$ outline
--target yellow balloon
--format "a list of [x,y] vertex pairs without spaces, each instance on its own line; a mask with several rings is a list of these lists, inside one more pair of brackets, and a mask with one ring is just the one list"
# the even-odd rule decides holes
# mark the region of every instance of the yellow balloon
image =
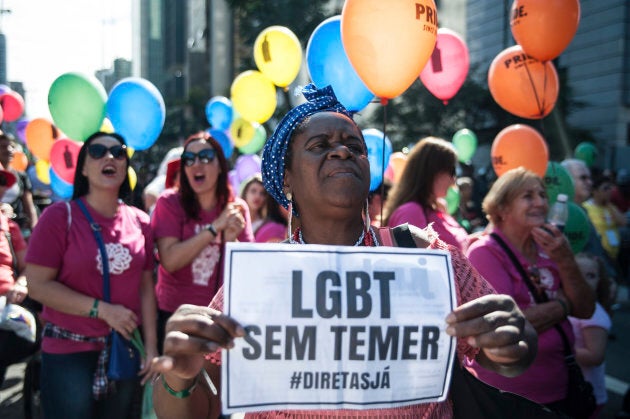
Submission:
[[133,168],[130,165],[128,168],[128,174],[130,187],[132,191],[134,190],[137,184],[137,175]]
[[254,56],[255,62],[259,70],[265,75],[276,85],[280,87],[285,87],[295,80],[299,72],[302,61],[302,49],[299,41],[297,37],[292,31],[285,27],[281,26],[272,26],[263,30],[256,39],[254,45]]
[[132,147],[127,146],[127,154],[130,159],[133,155],[135,151]]
[[35,164],[35,170],[37,179],[48,186],[50,183],[50,175],[49,170],[50,166],[48,162],[40,158]]
[[247,70],[236,77],[231,86],[231,99],[234,108],[243,119],[254,122],[262,123],[268,120],[273,114],[277,106],[275,85],[269,79],[259,71],[251,70]]
[[107,133],[114,133],[115,131],[113,126],[111,122],[108,118],[104,118],[103,122],[101,126],[100,131]]
[[232,123],[230,127],[230,133],[234,143],[234,147],[240,148],[246,146],[253,138],[259,125],[257,122],[253,122],[253,123],[242,118],[236,118]]

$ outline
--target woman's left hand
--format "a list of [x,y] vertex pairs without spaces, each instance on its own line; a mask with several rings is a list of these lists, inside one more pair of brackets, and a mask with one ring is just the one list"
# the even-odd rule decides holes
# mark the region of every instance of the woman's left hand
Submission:
[[514,367],[519,371],[503,371],[504,375],[511,375],[520,373],[523,367],[528,366],[535,356],[537,345],[537,341],[535,332],[513,299],[507,295],[495,295],[483,296],[458,307],[447,316],[446,320],[448,325],[446,331],[449,335],[461,338],[466,338],[470,345],[481,349],[486,359],[492,363],[498,365],[500,370],[503,366]]
[[147,382],[152,382],[156,376],[160,374],[156,371],[151,371],[152,360],[158,357],[157,347],[152,348],[146,347],[146,355],[142,362],[141,369],[139,373],[142,377],[141,384],[143,385]]
[[534,240],[551,259],[555,262],[561,261],[568,257],[574,257],[569,243],[564,235],[555,225],[549,224],[545,224],[542,226],[533,228],[531,233]]

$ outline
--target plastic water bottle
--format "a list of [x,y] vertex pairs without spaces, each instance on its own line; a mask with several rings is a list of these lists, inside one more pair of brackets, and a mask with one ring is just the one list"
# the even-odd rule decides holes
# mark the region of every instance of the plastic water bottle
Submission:
[[548,216],[548,223],[556,226],[561,232],[563,231],[568,218],[568,202],[567,204],[568,196],[565,194],[558,194],[556,201],[552,206]]

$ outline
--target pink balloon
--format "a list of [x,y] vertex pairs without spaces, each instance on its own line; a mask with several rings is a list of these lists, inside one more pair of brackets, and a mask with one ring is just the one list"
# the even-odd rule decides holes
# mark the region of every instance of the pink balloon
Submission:
[[421,73],[420,78],[425,87],[435,96],[443,101],[445,105],[459,90],[463,84],[468,74],[470,62],[468,49],[463,39],[455,32],[449,29],[443,28],[439,28],[437,36],[437,41],[431,57]]
[[78,155],[82,144],[68,139],[58,139],[53,142],[50,153],[50,164],[55,173],[64,181],[73,184]]
[[2,107],[4,114],[4,120],[8,122],[12,122],[16,120],[21,117],[24,111],[24,100],[20,94],[14,91],[10,91],[3,93],[0,97],[0,105]]

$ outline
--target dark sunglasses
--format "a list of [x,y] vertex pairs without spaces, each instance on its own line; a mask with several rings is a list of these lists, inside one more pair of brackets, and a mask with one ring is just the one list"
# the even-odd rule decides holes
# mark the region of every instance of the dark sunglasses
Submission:
[[183,152],[181,156],[181,160],[184,166],[189,167],[194,165],[197,158],[201,164],[208,164],[212,162],[216,156],[216,153],[214,149],[204,149],[196,153],[188,151]]
[[109,147],[102,144],[94,143],[88,146],[87,150],[89,155],[94,159],[99,159],[103,158],[108,151],[116,159],[124,159],[126,155],[126,145],[117,145]]

